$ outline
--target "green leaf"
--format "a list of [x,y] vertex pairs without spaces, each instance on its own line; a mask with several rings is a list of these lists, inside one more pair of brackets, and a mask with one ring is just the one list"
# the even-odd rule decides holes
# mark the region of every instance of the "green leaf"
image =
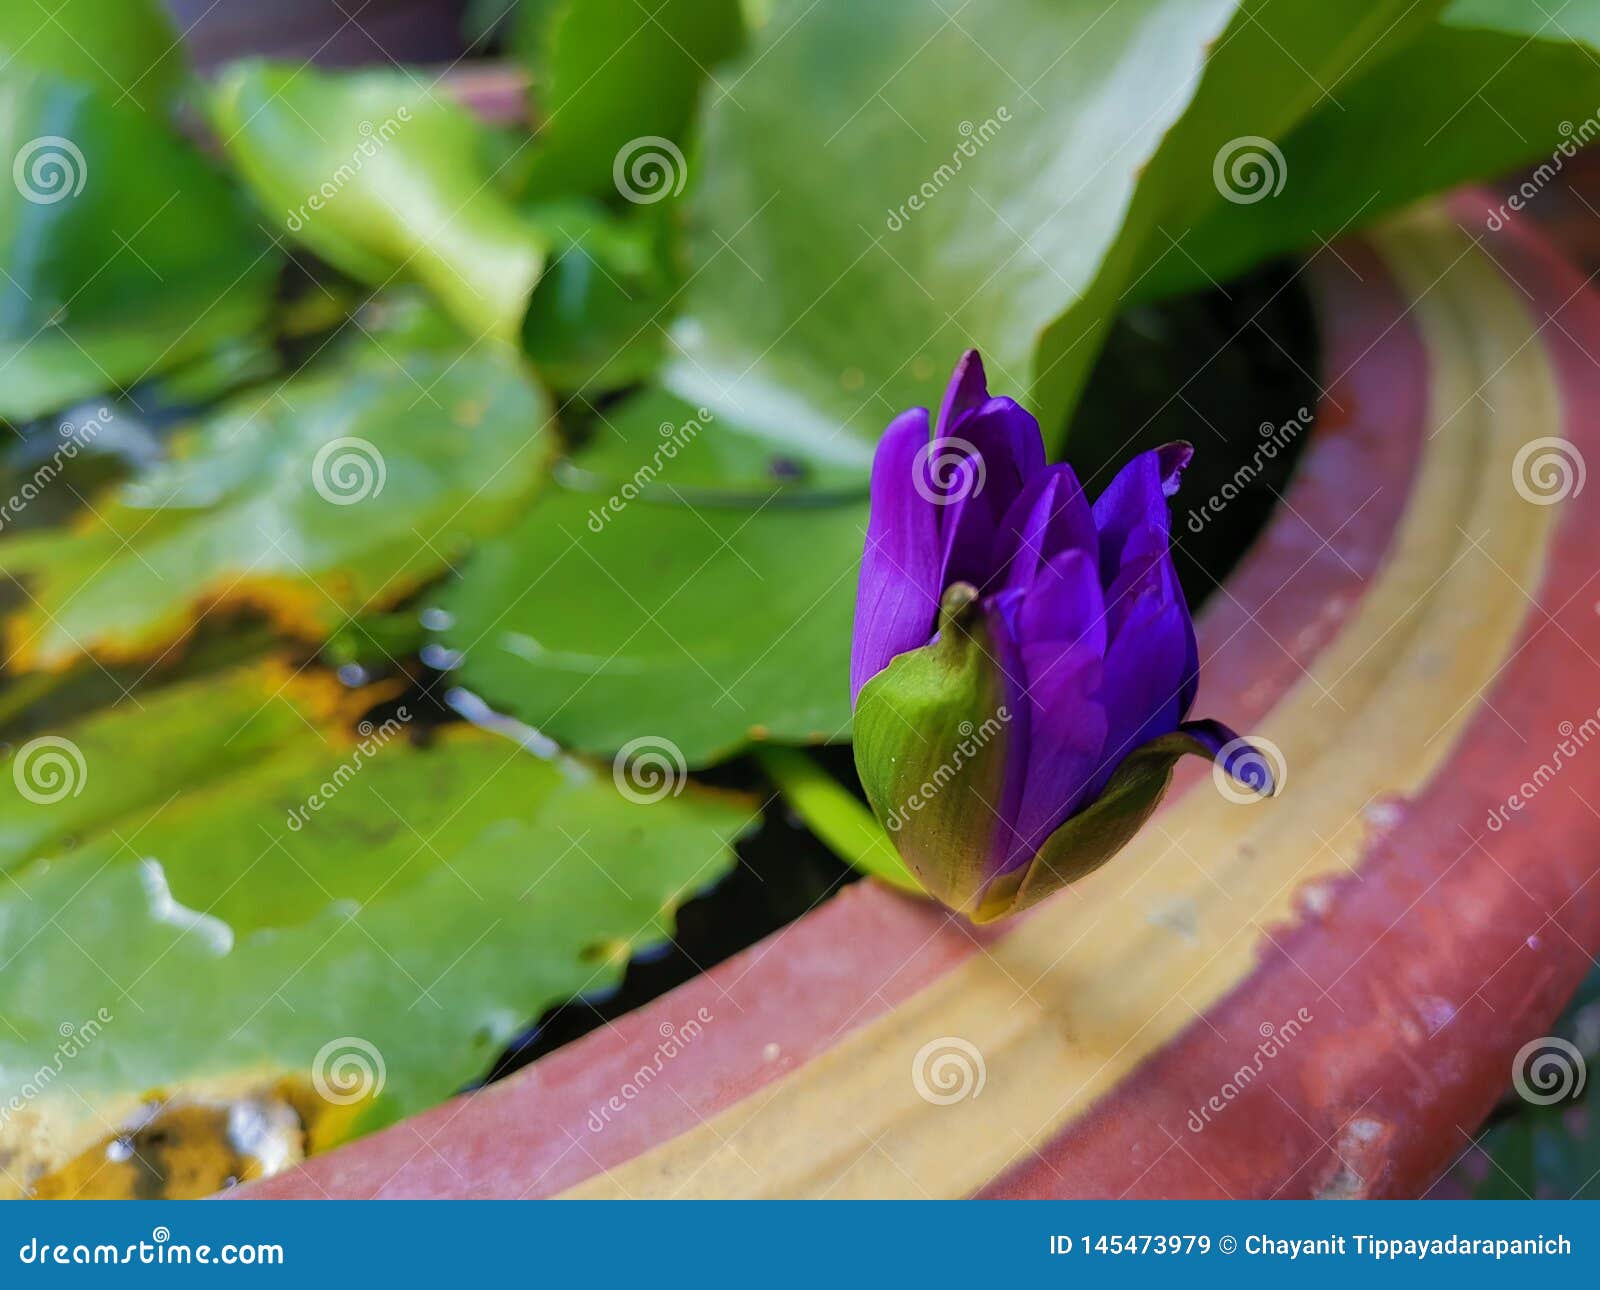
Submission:
[[1546,25],[1522,3],[1456,5],[1424,34],[1387,59],[1367,60],[1336,90],[1337,98],[1280,140],[1285,181],[1278,195],[1249,204],[1217,203],[1182,240],[1182,253],[1167,254],[1138,285],[1141,299],[1199,286],[1240,273],[1266,256],[1320,246],[1429,193],[1504,174],[1528,162],[1541,162],[1543,171],[1529,200],[1569,161],[1579,146],[1600,134],[1600,57],[1593,46],[1595,20],[1584,22],[1570,5]]
[[159,0],[8,0],[0,9],[0,68],[17,70],[27,67],[83,83],[99,91],[112,106],[124,111],[129,105],[154,112],[169,107],[185,75],[182,46]]
[[680,350],[663,375],[670,391],[795,455],[866,469],[873,443],[888,419],[908,406],[936,404],[956,356],[978,344],[998,386],[1024,397],[1033,385],[1033,354],[1042,330],[1090,285],[1125,216],[1140,174],[1198,87],[1207,45],[1220,35],[1236,6],[1216,0],[1142,0],[1114,8],[1033,0],[977,0],[954,19],[935,6],[823,2],[780,6],[750,57],[728,71],[729,96],[708,107],[693,207],[694,274],[674,336]]
[[281,258],[222,179],[196,151],[151,116],[128,110],[88,85],[40,72],[12,68],[0,81],[0,155],[14,159],[13,183],[0,186],[0,417],[21,421],[180,365],[262,325],[269,310]]
[[[55,1192],[64,1166],[148,1101],[174,1109],[190,1103],[293,1108],[316,1147],[420,1110],[482,1075],[505,1042],[552,1004],[617,984],[631,951],[669,937],[676,907],[729,870],[731,844],[753,821],[748,800],[676,785],[677,795],[638,803],[582,763],[544,761],[509,741],[466,726],[442,729],[427,749],[410,745],[406,710],[349,734],[328,725],[329,697],[275,669],[246,669],[159,693],[58,735],[59,801],[26,800],[11,784],[41,786],[47,749],[25,745],[1,771],[0,826],[12,878],[1,893],[0,1086],[34,1090],[0,1125],[8,1177]],[[101,1020],[43,1090],[29,1083],[54,1060],[68,1026]],[[366,1084],[345,1089],[331,1050],[365,1054]],[[184,763],[172,776],[159,768],[170,757]],[[181,774],[189,791],[168,797]],[[151,773],[124,775],[131,760]]]
[[1600,11],[1592,5],[1564,3],[1553,5],[1547,0],[1453,0],[1442,18],[1446,24],[1463,28],[1478,28],[1560,42],[1583,43],[1600,50]]
[[[683,181],[682,154],[701,85],[717,64],[737,50],[742,35],[739,0],[568,0],[556,8],[542,2],[526,6],[516,41],[536,74],[535,93],[542,116],[536,139],[538,153],[530,178],[530,192],[538,196],[615,194],[614,169],[628,145],[652,139],[672,145],[654,154],[669,158],[668,186],[679,187]],[[657,200],[658,189],[651,185],[649,200]]]
[[[1196,94],[1144,169],[1114,241],[1106,247],[1093,280],[1046,333],[1034,362],[1039,382],[1034,394],[1048,441],[1054,441],[1075,406],[1110,322],[1131,298],[1151,294],[1145,286],[1171,265],[1196,274],[1196,286],[1212,286],[1227,274],[1217,272],[1192,248],[1189,231],[1208,211],[1220,211],[1219,219],[1231,219],[1233,212],[1274,206],[1281,198],[1251,191],[1248,180],[1259,179],[1274,187],[1280,175],[1271,144],[1317,112],[1339,117],[1348,80],[1424,34],[1445,0],[1372,0],[1336,5],[1306,5],[1297,0],[1247,0],[1210,53]],[[1380,132],[1343,141],[1365,159]],[[1260,254],[1234,263],[1234,270],[1249,268]],[[1242,183],[1232,165],[1246,168]]]
[[774,504],[757,513],[634,500],[609,519],[608,499],[554,488],[514,529],[478,550],[464,579],[444,591],[441,604],[454,620],[443,639],[465,655],[460,675],[467,687],[533,722],[545,733],[578,750],[610,753],[641,733],[660,734],[675,743],[692,766],[727,755],[748,739],[806,742],[842,738],[849,728],[847,659],[853,596],[853,571],[863,542],[865,508],[834,509],[822,525],[813,510]]
[[334,266],[375,287],[398,279],[420,281],[470,336],[516,343],[528,299],[545,261],[545,242],[497,188],[497,172],[508,163],[490,132],[413,72],[385,71],[333,74],[299,66],[253,61],[229,67],[212,96],[211,115],[223,146],[270,219]]
[[8,624],[14,664],[58,668],[85,651],[111,658],[146,657],[189,631],[197,614],[216,604],[245,604],[264,610],[283,627],[317,641],[363,609],[382,608],[444,570],[468,545],[508,524],[543,475],[552,446],[546,400],[513,356],[489,347],[466,353],[394,349],[367,342],[266,392],[252,392],[222,406],[177,443],[174,457],[151,468],[100,501],[83,525],[0,540],[0,571],[24,581],[30,596]]
[[551,260],[534,294],[523,326],[522,345],[546,382],[556,389],[592,395],[647,378],[659,363],[666,311],[677,284],[666,243],[668,230],[646,213],[630,221],[618,220],[590,202],[563,202],[534,206],[526,214],[542,231],[551,248]]

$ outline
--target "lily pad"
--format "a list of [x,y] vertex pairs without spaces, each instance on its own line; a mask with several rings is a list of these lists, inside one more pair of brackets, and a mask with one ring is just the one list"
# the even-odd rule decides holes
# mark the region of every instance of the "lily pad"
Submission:
[[[676,905],[724,875],[732,861],[730,845],[753,821],[749,800],[687,788],[624,797],[607,770],[540,759],[511,741],[468,727],[445,728],[428,747],[412,746],[404,708],[355,732],[329,722],[317,684],[250,667],[158,695],[55,736],[72,781],[57,801],[36,800],[42,748],[23,746],[1,770],[0,823],[11,878],[0,898],[0,1084],[23,1092],[0,1121],[0,1151],[10,1179],[54,1194],[60,1173],[113,1129],[187,1107],[287,1108],[313,1148],[428,1106],[482,1074],[508,1038],[554,1002],[615,986],[632,951],[670,936]],[[119,776],[130,756],[154,767],[170,756],[192,765],[209,752],[216,763],[174,798],[163,776]],[[37,823],[71,803],[77,814],[58,823]],[[56,1062],[65,1037],[77,1031],[69,1059]],[[59,1065],[43,1088],[36,1072]]]
[[364,609],[383,607],[446,569],[473,541],[495,532],[515,517],[544,473],[553,445],[547,402],[514,356],[487,346],[471,352],[401,350],[365,341],[272,389],[235,398],[177,441],[174,455],[103,497],[80,525],[0,540],[0,569],[27,587],[26,604],[7,623],[14,666],[59,668],[85,652],[108,658],[138,658],[157,653],[190,630],[198,614],[215,605],[244,604],[263,610],[283,629],[319,641]]
[[546,240],[513,207],[496,184],[497,172],[509,164],[487,129],[419,74],[386,70],[334,75],[305,66],[249,61],[230,66],[214,91],[210,114],[223,146],[271,221],[330,263],[373,287],[408,279],[420,281],[470,336],[514,343],[545,258]]
[[[1542,6],[1520,0],[1461,0],[1392,56],[1365,59],[1335,91],[1337,96],[1278,142],[1282,189],[1269,198],[1243,203],[1217,202],[1182,239],[1182,253],[1166,253],[1139,282],[1136,296],[1148,298],[1225,279],[1270,255],[1320,247],[1428,193],[1500,176],[1526,163],[1541,162],[1553,173],[1600,130],[1600,22],[1575,6]],[[1500,218],[1512,219],[1515,208],[1508,205]]]
[[243,203],[208,162],[155,115],[132,111],[90,84],[19,66],[0,78],[0,155],[13,159],[13,183],[0,185],[0,418],[25,420],[183,364],[210,351],[216,344],[260,328],[267,317],[282,258]]

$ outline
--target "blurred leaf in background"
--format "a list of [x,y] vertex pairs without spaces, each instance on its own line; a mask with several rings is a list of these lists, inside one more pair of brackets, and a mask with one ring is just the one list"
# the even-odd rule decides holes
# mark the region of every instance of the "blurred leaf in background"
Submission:
[[493,145],[487,128],[415,73],[391,70],[336,74],[305,67],[250,61],[226,70],[212,98],[211,115],[223,146],[271,220],[334,266],[374,288],[412,279],[424,284],[473,341],[486,337],[515,344],[532,290],[545,263],[546,241],[513,207],[499,188]]

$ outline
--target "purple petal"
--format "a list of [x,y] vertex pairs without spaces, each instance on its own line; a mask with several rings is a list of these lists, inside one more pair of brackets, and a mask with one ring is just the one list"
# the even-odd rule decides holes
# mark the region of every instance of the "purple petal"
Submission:
[[1059,554],[1044,567],[1015,614],[1022,641],[1021,656],[1027,679],[1030,726],[1027,742],[1010,746],[1027,750],[1024,788],[1016,813],[1015,840],[1007,859],[1007,868],[1025,862],[1087,795],[1102,758],[1108,727],[1106,709],[1097,697],[1102,683],[1102,659],[1105,646],[1105,620],[1096,567],[1089,554],[1075,550]]
[[942,437],[957,418],[988,400],[986,376],[979,352],[975,349],[969,349],[963,355],[954,369],[935,424],[935,432]]
[[[1086,552],[1069,549],[1057,555],[1044,566],[1024,595],[1016,616],[1019,635],[1025,645],[1053,643],[1062,644],[1084,642],[1098,655],[1105,653],[1107,638],[1105,607],[1094,561]],[[1028,675],[1030,686],[1036,681],[1031,671]]]
[[1098,551],[1098,537],[1091,511],[1075,472],[1066,464],[1051,465],[1025,482],[1022,491],[1002,518],[992,561],[1005,586],[1026,588],[1050,558],[1068,550],[1079,550],[1092,555]]
[[1097,769],[1096,792],[1125,757],[1148,740],[1175,730],[1182,718],[1189,673],[1188,613],[1180,598],[1173,597],[1157,586],[1140,594],[1107,651],[1101,694],[1106,711],[1108,726],[1104,763]]
[[1193,455],[1192,445],[1176,442],[1138,455],[1125,465],[1094,503],[1093,517],[1100,536],[1101,579],[1109,587],[1124,561],[1123,550],[1130,536],[1153,525],[1165,536],[1171,530],[1166,500],[1177,492],[1182,472]]
[[[948,503],[940,522],[947,554],[945,582],[968,581],[985,590],[993,577],[992,556],[1001,521],[1020,494],[1026,481],[1044,469],[1043,441],[1036,420],[1012,399],[995,398],[957,416],[945,434],[936,437],[930,466],[937,480],[945,484]],[[953,468],[958,461],[965,469]]]
[[857,598],[851,665],[852,705],[862,686],[899,653],[925,645],[934,631],[942,589],[937,505],[914,486],[915,473],[929,442],[929,419],[926,409],[913,409],[894,419],[876,449],[870,485],[871,504]]
[[1262,797],[1275,795],[1279,787],[1272,758],[1220,722],[1210,719],[1182,723],[1179,729],[1203,745],[1211,757],[1238,783]]
[[1102,658],[1090,642],[1041,642],[1024,646],[1021,654],[1030,678],[1028,705],[1030,720],[1024,788],[1016,809],[1013,845],[1006,859],[1006,871],[1028,862],[1054,830],[1083,803],[1090,791],[1103,756],[1108,727],[1107,714],[1097,695],[1102,683]]

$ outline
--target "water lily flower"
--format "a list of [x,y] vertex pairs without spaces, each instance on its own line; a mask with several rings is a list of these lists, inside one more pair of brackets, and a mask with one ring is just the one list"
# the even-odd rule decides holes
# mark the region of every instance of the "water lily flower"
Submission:
[[858,592],[851,675],[856,763],[870,802],[911,872],[932,896],[980,923],[1014,913],[1102,865],[1127,843],[1156,808],[1183,753],[1210,757],[1254,795],[1275,792],[1272,766],[1261,752],[1214,720],[1187,721],[1200,671],[1193,624],[1171,560],[1169,504],[1193,450],[1180,442],[1134,457],[1091,505],[1070,465],[1047,465],[1038,422],[1013,399],[989,396],[981,358],[971,350],[958,363],[931,434],[927,409],[907,410],[889,425],[876,451],[871,480],[871,510]]

